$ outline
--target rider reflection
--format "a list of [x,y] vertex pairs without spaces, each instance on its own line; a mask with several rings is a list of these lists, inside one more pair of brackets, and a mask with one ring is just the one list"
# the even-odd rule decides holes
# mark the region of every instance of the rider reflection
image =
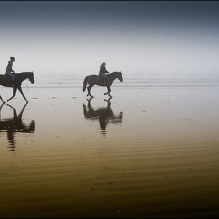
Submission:
[[121,123],[122,123],[123,113],[124,112],[120,112],[119,115],[115,115],[111,108],[111,103],[110,98],[107,100],[105,99],[106,103],[107,101],[107,106],[106,107],[102,107],[95,110],[91,105],[91,100],[94,98],[89,98],[91,99],[87,99],[88,103],[87,108],[85,104],[83,104],[83,111],[85,119],[93,121],[96,120],[98,120],[100,125],[101,130],[101,134],[105,136],[106,134],[106,126],[110,123],[116,124]]
[[0,106],[0,132],[6,132],[10,151],[15,151],[15,147],[16,142],[15,138],[15,134],[19,132],[24,133],[34,133],[35,129],[35,122],[33,119],[29,125],[25,124],[22,120],[22,118],[27,102],[24,106],[18,116],[15,108],[8,104],[6,104],[6,105],[13,109],[13,117],[1,120],[1,112],[2,108],[5,104],[4,103]]

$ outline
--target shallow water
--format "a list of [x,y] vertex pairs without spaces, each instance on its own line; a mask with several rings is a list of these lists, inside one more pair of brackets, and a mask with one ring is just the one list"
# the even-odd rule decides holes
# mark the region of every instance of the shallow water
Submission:
[[[86,92],[82,93],[82,83],[83,77],[62,76],[60,81],[58,76],[44,83],[41,77],[33,86],[28,82],[23,86],[23,90],[30,103],[26,104],[19,92],[15,98],[1,107],[0,138],[0,217],[113,217],[118,218],[127,217],[131,218],[136,217],[151,218],[178,217],[218,217],[219,213],[219,177],[218,173],[219,163],[219,135],[218,100],[219,84],[217,79],[212,78],[207,81],[195,78],[184,79],[180,78],[162,80],[158,77],[150,78],[145,77],[141,80],[132,76],[125,78],[123,83],[115,82],[112,86],[112,100],[103,95],[105,88],[95,86],[92,91],[94,99],[86,98]],[[11,96],[12,91],[8,88],[1,88],[1,94],[4,100]],[[23,113],[20,118],[13,115],[18,115],[23,109]]]

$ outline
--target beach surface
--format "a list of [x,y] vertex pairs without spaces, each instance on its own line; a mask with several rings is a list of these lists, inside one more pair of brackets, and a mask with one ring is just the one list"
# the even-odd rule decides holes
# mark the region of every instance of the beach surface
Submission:
[[[165,81],[138,80],[130,77],[121,82],[117,81],[112,86],[111,98],[103,95],[107,88],[97,87],[92,88],[93,99],[87,97],[86,92],[82,92],[82,81],[79,77],[72,81],[67,78],[62,83],[40,84],[31,85],[28,81],[23,88],[24,93],[28,100],[28,105],[23,99],[19,92],[12,101],[1,106],[0,137],[0,217],[4,218],[61,218],[161,218],[206,218],[219,216],[219,176],[218,172],[219,164],[219,119],[218,115],[219,103],[218,95],[219,91],[219,83],[194,81],[179,83],[179,81]],[[12,95],[12,89],[0,87],[0,93],[5,100]]]

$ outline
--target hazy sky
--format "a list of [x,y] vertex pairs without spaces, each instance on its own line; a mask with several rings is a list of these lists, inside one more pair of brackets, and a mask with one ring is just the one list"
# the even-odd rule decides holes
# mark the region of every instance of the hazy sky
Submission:
[[121,71],[128,74],[154,74],[158,73],[191,74],[217,74],[219,69],[219,2],[215,1],[166,1],[59,1],[0,1],[0,72],[4,73],[6,65],[10,56],[15,56],[14,68],[16,72],[31,71],[39,75],[53,72],[58,73],[83,74],[98,74],[100,64],[105,60],[108,71]]

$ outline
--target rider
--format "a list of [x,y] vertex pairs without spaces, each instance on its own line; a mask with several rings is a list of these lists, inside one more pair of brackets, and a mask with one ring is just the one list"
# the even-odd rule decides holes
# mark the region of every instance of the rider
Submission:
[[6,74],[9,75],[9,76],[12,80],[12,85],[14,86],[15,75],[12,73],[16,73],[15,72],[12,67],[13,67],[13,62],[15,61],[15,57],[10,57],[10,61],[9,59],[6,69]]
[[107,63],[103,62],[100,67],[99,73],[99,77],[100,75],[103,80],[104,85],[106,85],[107,79],[107,75],[104,73],[110,73],[106,70],[106,66],[105,68],[106,64]]

